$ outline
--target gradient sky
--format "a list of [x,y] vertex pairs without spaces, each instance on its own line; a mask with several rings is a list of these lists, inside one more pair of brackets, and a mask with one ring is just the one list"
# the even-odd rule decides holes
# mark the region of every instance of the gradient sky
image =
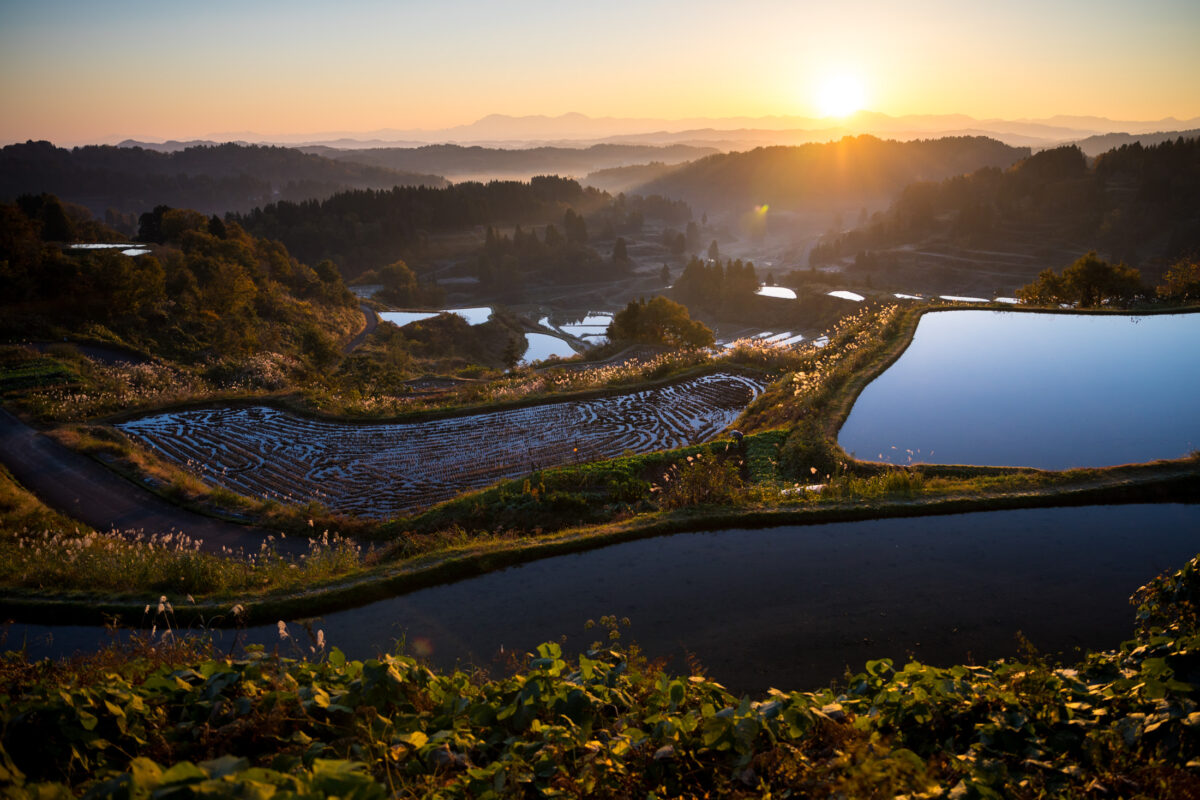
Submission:
[[804,3],[606,0],[600,3],[373,0],[258,2],[0,0],[0,143],[44,138],[65,145],[125,138],[194,138],[226,133],[284,134],[449,127],[495,113],[667,118],[786,115],[817,116],[816,98],[826,77],[848,71],[862,80],[868,108],[890,114],[961,113],[980,118],[1040,118],[1063,113],[1128,120],[1200,117],[1200,3],[1195,0],[1027,0]]

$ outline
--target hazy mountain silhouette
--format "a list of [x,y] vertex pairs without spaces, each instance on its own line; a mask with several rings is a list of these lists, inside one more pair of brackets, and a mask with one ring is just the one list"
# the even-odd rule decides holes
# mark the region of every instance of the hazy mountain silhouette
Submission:
[[685,144],[717,147],[724,150],[774,144],[798,144],[839,139],[846,135],[868,134],[895,139],[936,138],[953,135],[986,135],[1016,146],[1048,147],[1110,133],[1146,134],[1161,131],[1181,131],[1200,128],[1200,117],[1182,120],[1171,117],[1151,121],[1113,120],[1101,117],[1061,115],[1036,119],[978,119],[962,114],[921,114],[893,116],[877,112],[862,111],[843,119],[794,116],[734,117],[702,117],[678,119],[595,117],[579,114],[513,116],[495,113],[468,124],[439,129],[382,129],[364,132],[342,131],[303,134],[269,135],[242,131],[208,135],[207,139],[295,145],[322,145],[344,149],[384,146],[415,146],[434,143],[450,143],[498,146],[585,145],[601,143],[652,144]]
[[683,145],[653,146],[602,144],[585,148],[543,147],[520,149],[506,149],[453,145],[430,145],[417,148],[381,148],[346,150],[324,147],[301,147],[302,152],[314,153],[327,158],[403,171],[439,174],[454,179],[492,177],[527,179],[535,175],[552,174],[563,176],[581,176],[598,170],[654,161],[677,164],[720,152],[715,148],[700,148]]
[[1095,157],[1105,152],[1125,145],[1138,144],[1146,147],[1181,138],[1195,138],[1200,137],[1200,129],[1184,131],[1159,132],[1136,135],[1127,133],[1112,133],[1092,136],[1071,143],[1078,146],[1084,154],[1090,157]]

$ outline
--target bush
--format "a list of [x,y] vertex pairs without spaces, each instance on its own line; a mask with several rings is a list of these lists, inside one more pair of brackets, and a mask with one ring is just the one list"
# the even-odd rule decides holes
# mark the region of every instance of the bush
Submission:
[[741,460],[721,459],[711,455],[706,457],[699,453],[694,456],[688,456],[686,462],[671,465],[663,475],[659,484],[650,491],[657,493],[659,506],[664,509],[672,509],[704,505],[724,505],[733,503],[743,490],[743,482],[739,471]]
[[817,478],[823,480],[837,471],[841,463],[842,455],[815,423],[806,422],[798,425],[790,432],[781,449],[779,462],[783,475],[790,479],[810,480]]

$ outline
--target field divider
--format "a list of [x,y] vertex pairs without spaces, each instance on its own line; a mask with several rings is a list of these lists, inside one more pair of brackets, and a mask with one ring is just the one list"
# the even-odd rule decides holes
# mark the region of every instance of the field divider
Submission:
[[[572,529],[534,537],[491,539],[415,557],[400,564],[381,567],[298,592],[204,600],[193,605],[172,597],[179,626],[233,627],[317,616],[555,555],[563,555],[656,536],[734,528],[763,528],[787,525],[802,526],[898,517],[915,517],[1013,509],[1150,502],[1193,502],[1200,494],[1200,464],[1194,458],[1089,471],[1070,483],[981,495],[977,494],[866,503],[859,501],[795,508],[735,508],[725,507],[658,512],[619,523]],[[128,625],[141,618],[148,597],[117,597],[83,593],[12,591],[0,598],[0,616],[19,622],[50,624],[104,625],[116,618]],[[245,615],[235,619],[230,609],[242,604]]]

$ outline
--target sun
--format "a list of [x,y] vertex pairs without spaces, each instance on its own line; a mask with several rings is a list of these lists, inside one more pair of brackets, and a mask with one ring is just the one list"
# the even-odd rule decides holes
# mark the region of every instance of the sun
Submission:
[[845,117],[863,108],[866,101],[865,87],[861,79],[851,73],[841,72],[825,76],[818,85],[815,99],[818,112],[824,117]]

